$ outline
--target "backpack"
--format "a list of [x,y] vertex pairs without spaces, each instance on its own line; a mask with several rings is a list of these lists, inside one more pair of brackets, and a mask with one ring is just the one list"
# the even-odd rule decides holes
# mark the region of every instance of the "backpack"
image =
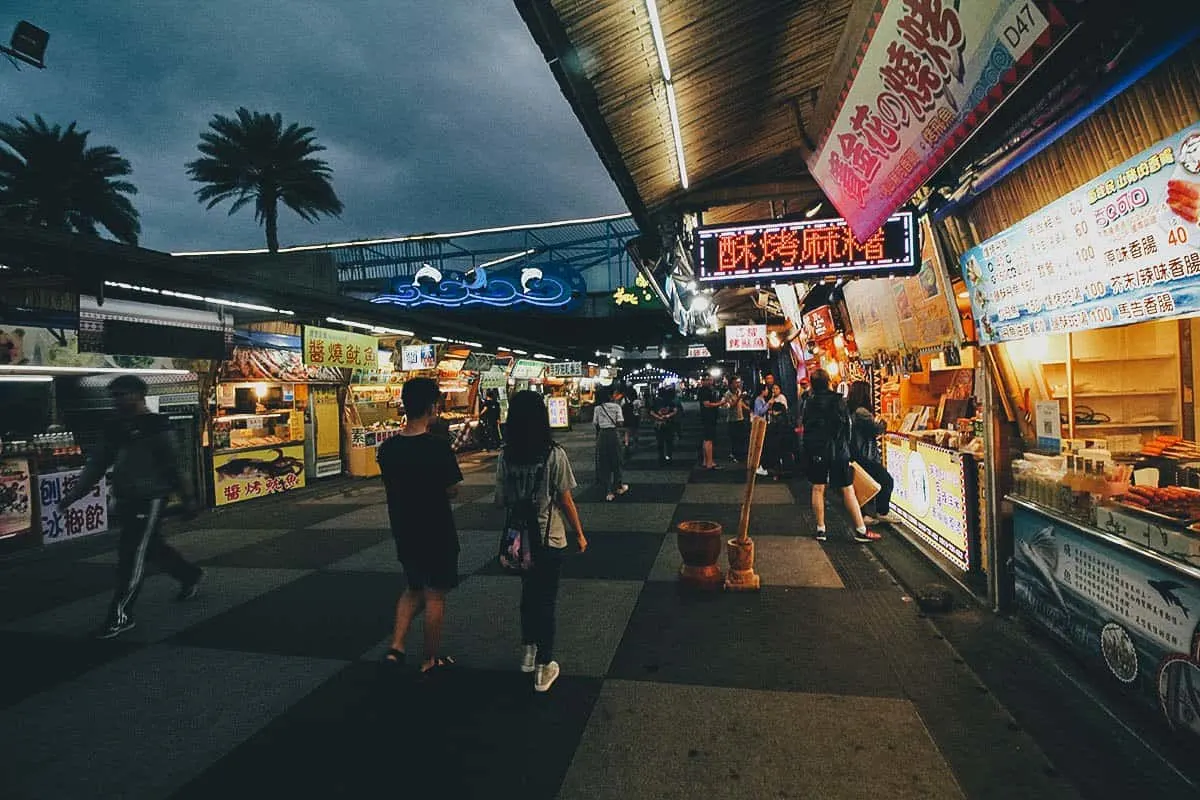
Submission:
[[551,512],[548,517],[545,533],[540,532],[539,517],[539,504],[536,499],[547,470],[547,463],[544,459],[537,467],[530,492],[508,507],[499,543],[499,562],[502,569],[512,574],[525,574],[533,568],[537,552],[548,545]]

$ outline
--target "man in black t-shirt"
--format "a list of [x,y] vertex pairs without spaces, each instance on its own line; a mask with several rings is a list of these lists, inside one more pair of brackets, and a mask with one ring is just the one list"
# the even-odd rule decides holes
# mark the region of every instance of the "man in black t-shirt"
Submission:
[[412,619],[423,610],[425,615],[423,674],[453,665],[453,658],[438,655],[444,614],[445,594],[458,585],[457,563],[459,546],[451,505],[462,475],[448,440],[429,431],[440,394],[436,381],[428,378],[414,378],[405,383],[401,395],[407,417],[405,431],[380,445],[377,456],[386,492],[391,527],[399,561],[403,566],[408,586],[398,600],[392,644],[384,658],[385,665],[401,665],[405,657],[405,639]]
[[713,377],[705,376],[698,394],[702,432],[702,452],[704,468],[711,470],[719,469],[713,457],[713,448],[718,420],[719,410],[723,405],[721,395],[713,386]]

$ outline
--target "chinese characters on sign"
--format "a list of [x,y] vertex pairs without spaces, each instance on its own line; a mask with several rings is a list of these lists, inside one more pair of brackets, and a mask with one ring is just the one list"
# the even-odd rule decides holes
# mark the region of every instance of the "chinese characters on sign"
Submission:
[[804,327],[810,339],[823,339],[835,335],[837,331],[833,316],[831,307],[826,304],[809,312],[803,316]]
[[687,358],[711,358],[711,353],[705,344],[693,344],[688,346]]
[[379,341],[374,337],[312,326],[303,326],[303,362],[307,365],[320,367],[324,366],[340,368],[377,369],[378,365],[376,353]]
[[107,484],[104,478],[83,498],[68,508],[64,515],[57,510],[57,505],[62,498],[74,485],[83,470],[72,470],[39,475],[37,479],[40,508],[40,519],[43,541],[47,544],[107,531],[108,525]]
[[569,428],[569,417],[568,413],[569,409],[568,398],[564,397],[551,397],[547,399],[547,406],[549,415],[550,425],[551,429],[565,429]]
[[561,378],[568,377],[578,377],[584,374],[581,361],[568,361],[564,362],[552,363],[547,366],[546,374],[551,377]]
[[753,325],[735,326],[731,325],[725,327],[726,341],[726,349],[730,351],[744,351],[767,350],[767,325]]
[[875,14],[875,23],[867,32],[858,62],[842,95],[840,110],[808,162],[812,175],[861,240],[877,229],[889,214],[904,203],[1035,66],[1045,57],[1066,22],[1046,0],[972,0],[967,14],[952,0],[892,0]]
[[696,232],[697,278],[703,282],[731,282],[753,283],[757,281],[840,275],[862,277],[912,273],[919,267],[916,223],[911,211],[894,215],[862,243],[858,242],[844,220],[840,218],[802,221],[728,225],[698,228]]
[[303,443],[281,447],[221,454],[213,456],[214,485],[216,505],[220,506],[304,487],[305,483],[305,456]]
[[636,276],[633,289],[624,286],[618,287],[613,293],[612,298],[616,306],[628,305],[642,307],[662,307],[649,282],[641,273]]
[[1197,296],[1200,285],[1200,227],[1197,222],[1200,205],[1200,126],[1193,126],[1163,141],[1027,217],[1018,224],[962,254],[962,266],[982,344],[987,344],[1035,336],[1127,324],[1150,319],[1182,316],[1198,311]]
[[434,369],[437,363],[436,356],[436,349],[434,345],[413,345],[401,347],[401,371],[413,371]]

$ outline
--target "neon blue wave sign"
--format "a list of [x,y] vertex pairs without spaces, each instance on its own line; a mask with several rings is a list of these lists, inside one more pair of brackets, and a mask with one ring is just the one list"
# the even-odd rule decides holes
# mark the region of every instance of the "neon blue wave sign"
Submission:
[[443,273],[435,267],[427,265],[421,268],[412,279],[398,282],[391,291],[372,298],[370,302],[412,308],[428,306],[455,308],[485,306],[495,308],[528,306],[546,309],[560,309],[569,306],[572,301],[586,293],[586,284],[579,275],[532,266],[489,274],[485,268],[479,268],[467,274],[456,272]]

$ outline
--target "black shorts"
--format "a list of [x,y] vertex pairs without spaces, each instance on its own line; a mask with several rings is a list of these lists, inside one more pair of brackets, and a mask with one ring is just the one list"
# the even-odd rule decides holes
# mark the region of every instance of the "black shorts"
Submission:
[[459,582],[457,552],[446,551],[438,553],[398,553],[399,560],[403,568],[408,588],[415,591],[427,589],[446,591],[456,588]]
[[717,419],[702,419],[701,423],[702,431],[702,440],[707,441],[715,441],[717,428]]
[[853,471],[849,461],[833,460],[823,456],[805,458],[805,476],[810,483],[821,485],[828,485],[839,489],[853,485]]

